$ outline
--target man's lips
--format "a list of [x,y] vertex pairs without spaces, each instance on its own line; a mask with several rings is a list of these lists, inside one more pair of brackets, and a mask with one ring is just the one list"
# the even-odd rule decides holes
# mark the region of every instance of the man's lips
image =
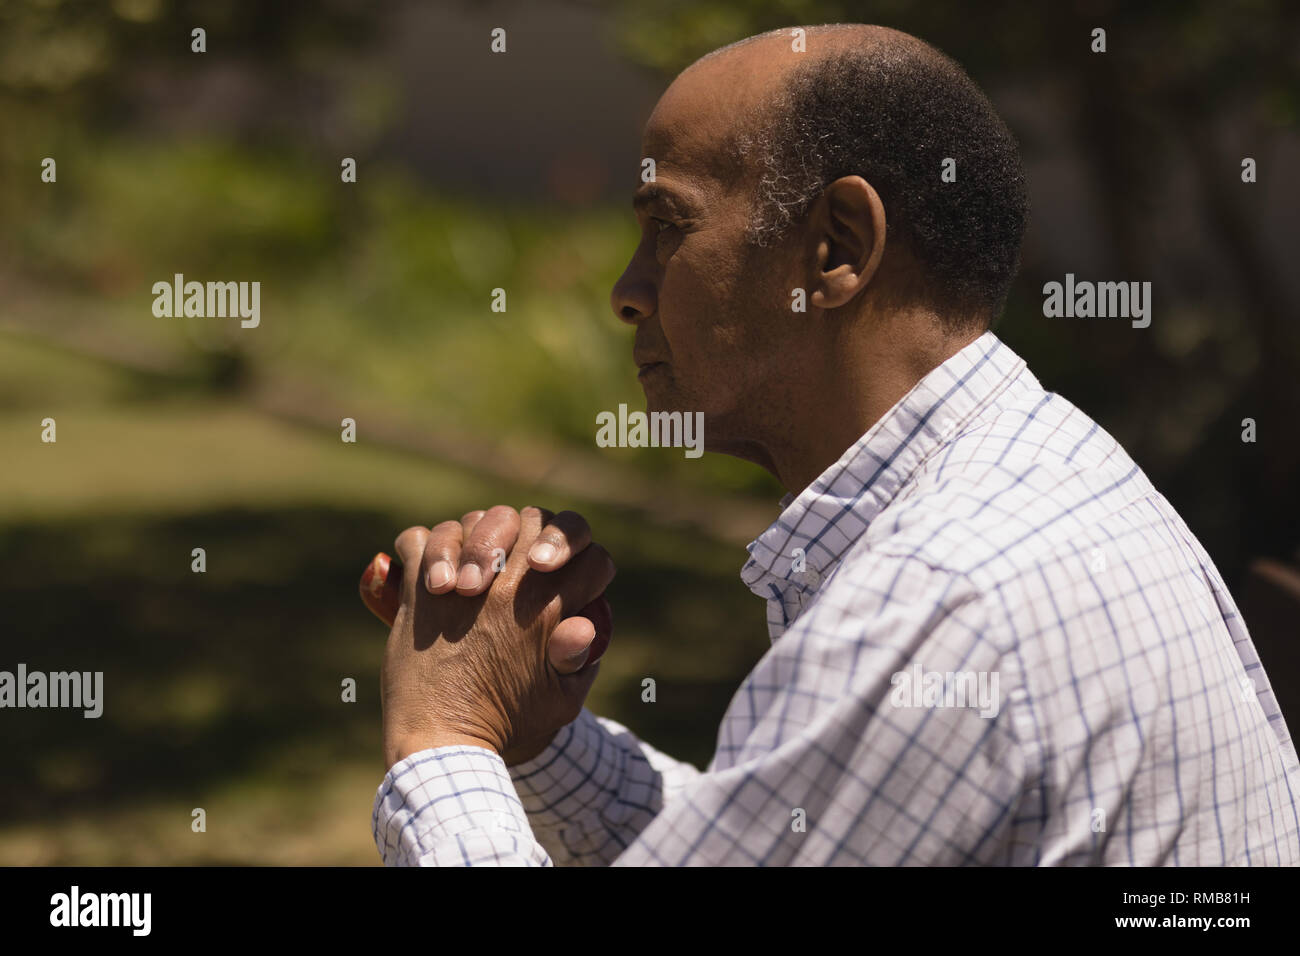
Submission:
[[646,363],[638,363],[638,379],[642,379],[658,370],[661,370],[667,367],[665,362],[650,362]]

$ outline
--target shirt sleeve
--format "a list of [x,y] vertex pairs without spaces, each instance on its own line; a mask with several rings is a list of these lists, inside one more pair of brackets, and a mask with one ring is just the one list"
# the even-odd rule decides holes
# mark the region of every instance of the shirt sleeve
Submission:
[[911,559],[871,555],[837,575],[832,592],[814,604],[779,639],[741,687],[724,721],[713,771],[690,782],[617,861],[616,865],[1002,865],[1019,862],[1015,839],[1017,816],[1035,811],[1026,804],[1026,781],[1035,775],[1022,742],[1025,716],[1018,705],[1020,679],[991,603],[960,577]]
[[502,757],[484,748],[455,746],[429,749],[411,755],[390,768],[376,795],[372,824],[373,836],[386,866],[549,866],[552,860],[533,836]]
[[432,865],[939,865],[1022,863],[1014,836],[1017,817],[1037,812],[1027,794],[1038,760],[1023,741],[1032,735],[1020,673],[1001,616],[965,578],[910,558],[868,555],[836,575],[832,586],[781,637],[740,687],[723,722],[710,773],[673,760],[636,739],[625,727],[585,711],[538,757],[509,771],[499,756],[480,748],[439,748],[414,755],[392,767],[375,800],[375,840],[386,863]]
[[537,758],[508,769],[500,756],[487,749],[471,747],[436,748],[416,753],[392,766],[377,793],[372,821],[373,835],[385,865],[476,866],[609,865],[684,786],[701,774],[695,766],[674,760],[642,742],[621,725],[583,710]]
[[509,769],[522,805],[537,838],[558,865],[598,866],[611,864],[687,785],[701,776],[701,771],[689,763],[678,761],[642,741],[621,724],[583,709],[579,717],[559,733],[549,747],[534,759]]

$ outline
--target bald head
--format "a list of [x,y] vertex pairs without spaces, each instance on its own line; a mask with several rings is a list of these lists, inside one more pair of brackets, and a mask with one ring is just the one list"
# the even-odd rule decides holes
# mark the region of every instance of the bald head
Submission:
[[[891,28],[876,25],[840,23],[797,27],[783,27],[736,41],[703,55],[682,74],[700,66],[737,56],[755,53],[768,60],[768,70],[780,71],[782,67],[774,61],[785,53],[800,57],[813,59],[846,49],[887,48],[910,50],[919,55],[929,53],[941,56],[936,49],[913,36]],[[794,60],[789,60],[784,67],[793,65]]]
[[[645,126],[641,154],[655,164],[633,195],[642,241],[610,295],[614,312],[636,329],[633,352],[649,410],[703,412],[706,447],[761,463],[794,489],[821,471],[925,373],[982,330],[997,309],[1014,272],[1024,215],[1023,188],[1014,142],[983,95],[955,64],[920,40],[879,26],[841,25],[773,31],[718,50],[691,65],[666,90]],[[955,178],[945,175],[945,158],[955,164]]]
[[809,39],[806,52],[796,54],[792,49],[791,29],[776,30],[739,40],[702,56],[679,75],[662,96],[647,125],[647,146],[668,141],[696,150],[696,154],[715,154],[725,162],[719,173],[725,177],[743,174],[737,159],[736,143],[751,139],[764,114],[788,86],[790,74],[796,66],[850,46],[883,43],[895,38],[920,44],[909,36],[887,28],[850,24],[803,27]]
[[1028,213],[1024,174],[1016,142],[986,97],[955,62],[919,38],[885,27],[855,23],[779,29],[747,38],[704,55],[673,83],[689,96],[705,88],[712,90],[711,143],[724,177],[749,184],[754,202],[748,239],[761,246],[780,239],[828,183],[846,175],[862,175],[882,196],[894,244],[890,261],[905,256],[914,267],[902,296],[919,296],[955,326],[987,325],[1000,311],[1019,264],[1019,252]]

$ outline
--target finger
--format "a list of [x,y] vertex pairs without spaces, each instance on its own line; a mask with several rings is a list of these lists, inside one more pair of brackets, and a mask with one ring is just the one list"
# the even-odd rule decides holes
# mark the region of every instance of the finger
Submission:
[[460,520],[463,530],[463,539],[468,540],[470,535],[477,524],[486,514],[485,510],[480,509],[465,513]]
[[528,576],[529,568],[527,554],[533,543],[546,525],[556,517],[547,509],[529,505],[519,510],[520,526],[515,549],[510,553],[507,563],[507,570],[516,581]]
[[424,587],[432,594],[442,594],[454,589],[462,548],[463,524],[452,520],[440,523],[432,528],[426,540],[422,558]]
[[528,562],[533,569],[544,572],[553,571],[565,565],[573,556],[586,548],[591,543],[591,529],[585,518],[573,511],[563,511],[556,515],[542,529],[529,551]]
[[547,657],[552,667],[560,674],[574,673],[584,666],[589,656],[589,651],[596,635],[596,628],[592,621],[582,616],[574,616],[561,621],[550,635],[547,647]]
[[422,566],[422,560],[425,544],[430,533],[429,529],[422,526],[414,526],[404,530],[396,539],[394,545],[397,556],[403,563],[401,584],[403,601],[411,601],[414,597],[414,593]]
[[380,619],[387,627],[392,628],[400,603],[401,595],[400,574],[390,574],[391,559],[388,554],[381,552],[375,556],[362,574],[359,584],[360,596],[366,607]]
[[565,568],[546,577],[544,589],[539,583],[532,586],[544,597],[549,591],[551,596],[546,602],[548,608],[558,600],[558,615],[560,619],[576,616],[589,604],[603,593],[616,574],[616,569],[608,552],[601,545],[593,543],[573,559]]
[[604,654],[612,638],[612,611],[606,598],[602,595],[583,608],[577,616],[562,620],[552,633],[548,645],[548,659],[555,670],[561,674],[572,674],[599,661]]
[[[461,543],[467,542],[478,523],[486,513],[482,508],[465,513],[461,518],[460,522],[462,529]],[[459,556],[452,564],[453,578],[449,590],[454,590],[458,578],[461,565]]]
[[495,506],[487,511],[476,523],[462,550],[460,569],[456,584],[457,593],[466,596],[475,596],[487,590],[497,572],[504,568],[506,557],[514,546],[520,530],[520,515],[510,506]]
[[574,706],[574,713],[579,712],[595,681],[600,668],[600,661],[590,661],[578,671],[568,674],[560,674],[559,679],[559,686],[562,694],[572,701]]
[[578,613],[592,621],[595,627],[596,634],[586,661],[588,667],[597,663],[605,654],[612,640],[613,632],[613,619],[612,608],[603,593]]

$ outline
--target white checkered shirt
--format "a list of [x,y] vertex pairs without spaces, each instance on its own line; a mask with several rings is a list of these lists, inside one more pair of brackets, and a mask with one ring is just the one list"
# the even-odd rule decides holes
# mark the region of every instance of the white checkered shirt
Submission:
[[927,375],[808,489],[786,500],[779,519],[753,543],[741,577],[768,605],[772,646],[738,689],[719,729],[715,754],[706,772],[659,753],[619,724],[584,711],[539,757],[511,769],[485,748],[447,747],[417,753],[391,767],[375,799],[373,833],[385,863],[439,865],[878,865],[1293,864],[1300,862],[1300,763],[1240,614],[1211,560],[1178,515],[1112,437],[1062,397],[1045,391],[1016,354],[989,332]]

